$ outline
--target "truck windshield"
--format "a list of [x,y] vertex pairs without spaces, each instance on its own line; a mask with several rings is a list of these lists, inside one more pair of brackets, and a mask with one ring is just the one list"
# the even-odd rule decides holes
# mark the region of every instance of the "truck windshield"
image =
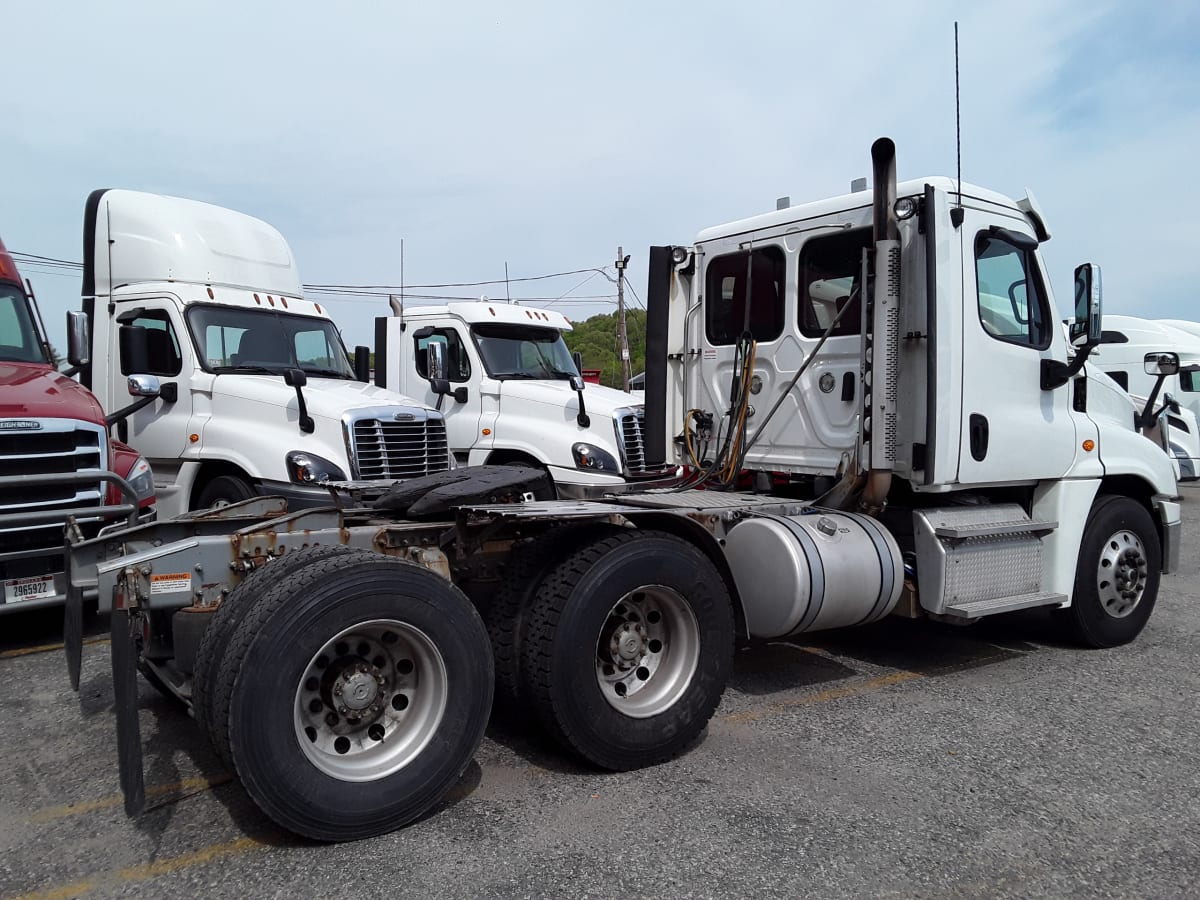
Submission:
[[279,312],[204,305],[193,307],[188,314],[189,325],[204,365],[213,373],[240,372],[279,374],[290,368],[299,368],[307,373],[322,377],[353,379],[354,375],[344,346],[334,324],[326,319]]
[[577,374],[571,355],[558,329],[496,323],[474,325],[472,332],[488,373],[494,378],[565,379]]
[[47,361],[34,324],[24,292],[18,286],[7,284],[0,284],[0,361],[43,363]]

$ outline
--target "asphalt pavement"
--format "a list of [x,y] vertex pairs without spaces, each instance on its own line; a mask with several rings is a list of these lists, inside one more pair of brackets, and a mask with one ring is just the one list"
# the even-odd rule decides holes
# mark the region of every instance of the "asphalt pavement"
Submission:
[[89,622],[80,694],[68,688],[57,612],[0,616],[0,896],[479,897],[1200,897],[1200,680],[1196,639],[1200,622],[1200,487],[1185,487],[1182,569],[1164,578],[1157,608],[1141,638],[1125,648],[1089,652],[1055,641],[1044,613],[1017,614],[966,628],[900,620],[741,650],[731,685],[702,742],[675,762],[636,772],[609,775],[582,767],[515,722],[494,720],[476,759],[446,803],[421,821],[394,834],[352,844],[317,845],[281,832],[257,811],[183,710],[140,682],[149,811],[136,821],[125,818],[118,787],[106,623],[100,616]]

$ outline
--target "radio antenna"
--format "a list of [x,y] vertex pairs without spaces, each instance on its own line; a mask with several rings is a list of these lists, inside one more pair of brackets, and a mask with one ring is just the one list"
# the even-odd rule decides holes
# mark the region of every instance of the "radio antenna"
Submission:
[[962,205],[961,151],[961,123],[959,69],[959,49],[958,24],[957,20],[954,24],[955,79],[956,134],[956,155],[958,190],[958,205],[960,209]]

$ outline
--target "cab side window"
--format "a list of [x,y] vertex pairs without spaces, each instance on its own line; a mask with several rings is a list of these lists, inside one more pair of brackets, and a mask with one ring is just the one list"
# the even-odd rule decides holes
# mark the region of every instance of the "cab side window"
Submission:
[[[164,310],[148,310],[128,324],[145,328],[146,332],[148,349],[147,357],[148,361],[147,372],[139,373],[166,377],[178,376],[183,368],[179,342],[168,312]],[[121,370],[123,375],[136,374],[130,371],[129,361],[122,357],[121,362]]]
[[[767,246],[746,251],[715,257],[708,265],[705,285],[706,331],[709,342],[717,346],[734,344],[747,328],[755,340],[761,343],[773,341],[782,334],[784,322],[785,292],[785,260],[782,248]],[[749,303],[746,295],[749,286]]]
[[837,323],[830,336],[856,335],[861,332],[861,287],[862,251],[871,245],[871,230],[858,229],[853,231],[811,238],[804,244],[799,260],[800,331],[807,337],[820,337],[837,316]]
[[985,332],[997,340],[1042,349],[1050,345],[1051,318],[1046,295],[1031,251],[1023,250],[999,236],[985,232],[977,236],[975,248],[979,319]]
[[436,329],[430,334],[414,338],[415,346],[415,367],[419,377],[428,378],[428,345],[436,341],[444,346],[445,357],[447,361],[448,379],[453,382],[464,382],[469,380],[471,372],[470,360],[463,342],[456,330],[452,328]]

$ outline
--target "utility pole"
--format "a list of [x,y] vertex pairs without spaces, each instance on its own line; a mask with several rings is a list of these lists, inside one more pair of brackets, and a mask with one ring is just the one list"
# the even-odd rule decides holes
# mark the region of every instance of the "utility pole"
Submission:
[[623,248],[619,246],[615,264],[617,271],[618,305],[618,343],[620,348],[623,389],[627,394],[630,390],[631,366],[627,331],[623,284],[624,280],[624,272],[631,257],[623,254]]

